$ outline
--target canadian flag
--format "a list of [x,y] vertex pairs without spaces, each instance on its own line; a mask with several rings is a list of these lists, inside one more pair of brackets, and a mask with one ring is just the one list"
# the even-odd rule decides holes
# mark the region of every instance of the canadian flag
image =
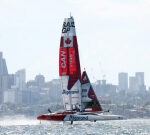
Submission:
[[72,47],[73,45],[73,37],[71,36],[65,36],[64,39],[64,47]]

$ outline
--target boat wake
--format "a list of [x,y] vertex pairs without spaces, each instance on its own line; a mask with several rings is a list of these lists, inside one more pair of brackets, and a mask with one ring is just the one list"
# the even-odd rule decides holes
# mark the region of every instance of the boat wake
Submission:
[[0,126],[11,126],[14,125],[12,126],[23,125],[38,125],[39,123],[39,121],[35,119],[21,118],[16,118],[12,117],[14,118],[5,118],[1,120],[0,121]]

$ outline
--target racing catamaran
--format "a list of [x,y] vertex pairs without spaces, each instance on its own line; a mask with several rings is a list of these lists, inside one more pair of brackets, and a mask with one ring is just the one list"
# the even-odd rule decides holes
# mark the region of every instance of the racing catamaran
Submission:
[[71,125],[74,121],[89,121],[110,120],[119,120],[123,119],[123,117],[118,115],[109,115],[105,113],[100,104],[93,89],[89,79],[85,70],[81,75],[80,63],[79,56],[78,47],[76,34],[75,27],[74,19],[72,16],[69,18],[65,18],[64,20],[61,37],[60,43],[59,58],[59,74],[61,81],[62,94],[64,106],[65,111],[61,112],[52,113],[49,111],[51,113],[41,115],[36,118],[39,120],[62,121],[71,121]]

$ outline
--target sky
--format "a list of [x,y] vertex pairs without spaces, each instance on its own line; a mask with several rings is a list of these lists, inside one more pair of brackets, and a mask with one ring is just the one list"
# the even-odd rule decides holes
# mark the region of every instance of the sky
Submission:
[[136,72],[145,72],[145,82],[147,86],[150,86],[150,16],[150,0],[83,0],[30,0],[0,0],[0,51],[2,51],[7,63],[8,71],[10,74],[15,72],[20,69],[25,68],[26,72],[27,80],[33,79],[38,74],[43,74],[47,81],[57,78],[59,78],[58,65],[58,60],[60,40],[62,26],[64,18],[69,17],[71,13],[75,20],[76,30],[78,42],[81,66],[82,70],[85,68],[92,82],[101,79],[106,79],[108,83],[118,84],[118,72],[128,72],[128,76],[134,76]]

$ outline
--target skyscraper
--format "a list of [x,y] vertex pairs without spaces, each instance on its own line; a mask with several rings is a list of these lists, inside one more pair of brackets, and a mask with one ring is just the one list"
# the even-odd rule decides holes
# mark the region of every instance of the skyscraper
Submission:
[[130,77],[129,80],[129,89],[132,90],[136,90],[137,91],[142,90],[146,90],[146,88],[144,80],[144,72],[136,72],[134,77]]
[[8,89],[7,88],[7,82],[8,72],[6,62],[4,58],[3,59],[3,54],[4,53],[0,52],[0,103],[4,102],[3,101],[3,96],[4,90]]
[[146,88],[145,87],[144,76],[144,72],[136,72],[135,74],[137,86],[138,90],[145,90]]
[[136,72],[135,74],[137,83],[139,86],[144,85],[144,72]]
[[137,90],[137,86],[136,77],[132,76],[130,77],[129,78],[129,89],[132,90]]
[[119,73],[118,76],[118,82],[119,84],[118,83],[119,90],[128,90],[128,73]]
[[15,84],[18,89],[19,87],[19,90],[23,90],[26,86],[26,74],[25,69],[20,69],[22,70],[18,70],[15,75]]
[[3,59],[3,54],[4,53],[0,52],[0,75],[8,75],[8,72],[6,62],[4,58]]
[[8,88],[11,89],[13,85],[14,87],[15,84],[15,75],[13,74],[9,74],[8,77]]
[[44,85],[45,81],[45,77],[44,76],[39,74],[40,75],[36,75],[35,80],[38,86],[41,87]]

